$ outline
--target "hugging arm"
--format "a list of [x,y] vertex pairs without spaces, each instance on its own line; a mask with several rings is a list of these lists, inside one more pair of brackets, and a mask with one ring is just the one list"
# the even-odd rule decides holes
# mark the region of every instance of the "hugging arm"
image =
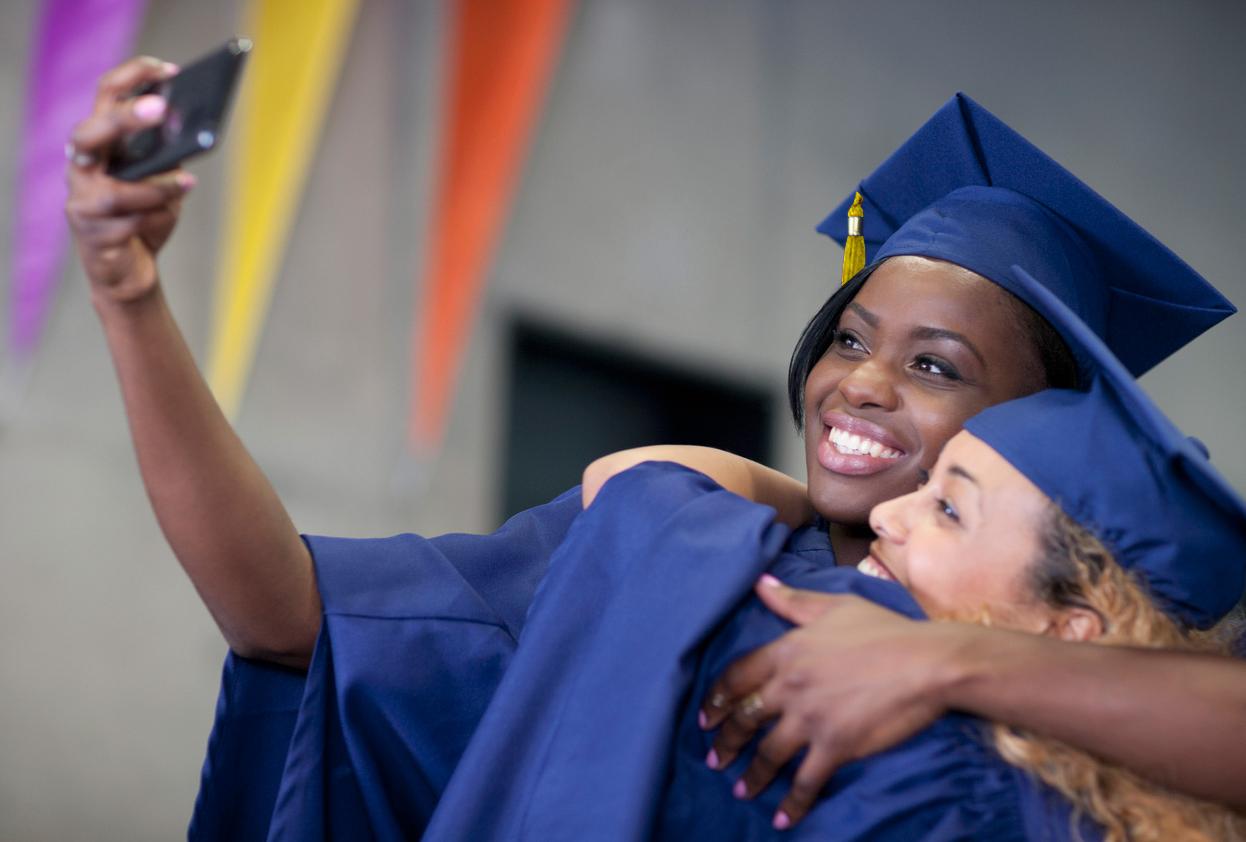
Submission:
[[[702,702],[705,727],[720,727],[714,746],[719,768],[730,762],[766,722],[775,721],[743,778],[748,794],[757,794],[801,748],[809,750],[780,809],[794,822],[803,817],[835,769],[842,763],[892,747],[954,709],[1052,737],[1134,771],[1177,791],[1246,810],[1246,665],[1227,657],[1160,650],[1091,645],[961,623],[913,621],[856,597],[795,590],[768,581],[758,584],[757,593],[774,611],[798,625],[792,632],[730,665]],[[758,696],[748,706],[739,703],[755,692]]]
[[124,134],[159,122],[165,103],[156,96],[128,99],[129,92],[142,83],[164,79],[176,69],[150,58],[136,58],[114,69],[101,80],[93,111],[74,131],[66,212],[117,375],[144,484],[163,533],[234,652],[297,667],[307,664],[319,629],[320,602],[310,555],[277,495],[226,420],[200,374],[163,295],[155,257],[173,231],[183,195],[195,184],[192,177],[179,170],[129,184],[109,177],[105,171],[107,152]]
[[589,465],[584,472],[582,485],[583,505],[587,508],[606,481],[619,473],[644,461],[667,461],[681,464],[705,474],[727,490],[753,501],[776,508],[778,520],[793,529],[811,521],[814,513],[804,484],[776,470],[728,452],[712,448],[687,445],[658,445],[616,452],[600,458]]

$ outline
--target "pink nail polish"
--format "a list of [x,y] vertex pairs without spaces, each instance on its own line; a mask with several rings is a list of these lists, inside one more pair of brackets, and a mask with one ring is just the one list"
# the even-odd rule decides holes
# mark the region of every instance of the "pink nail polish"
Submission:
[[700,728],[704,730],[708,727],[708,718],[706,714],[703,710],[698,710],[698,724]]
[[747,795],[747,786],[744,781],[741,779],[734,784],[732,791],[734,797],[738,799],[744,799]]
[[164,99],[155,95],[146,95],[135,100],[133,108],[135,115],[144,120],[155,120],[163,116],[166,108],[166,103]]
[[778,830],[787,830],[791,825],[791,819],[784,811],[780,810],[774,816],[772,824],[773,827]]
[[179,172],[176,177],[176,182],[184,191],[188,191],[194,187],[197,183],[197,177],[189,172]]
[[760,584],[766,587],[776,587],[781,585],[782,583],[779,579],[768,573],[760,575],[759,582]]
[[715,750],[711,748],[706,757],[706,763],[709,768],[717,770],[719,765],[719,758]]

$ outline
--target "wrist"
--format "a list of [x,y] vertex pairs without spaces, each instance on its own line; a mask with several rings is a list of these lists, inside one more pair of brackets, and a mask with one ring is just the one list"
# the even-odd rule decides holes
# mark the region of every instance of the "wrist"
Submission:
[[984,648],[989,646],[990,640],[985,628],[964,623],[947,621],[934,623],[939,647],[932,678],[931,696],[944,709],[967,709],[975,687],[988,677],[990,671],[986,664],[989,659],[984,656]]
[[112,316],[135,315],[149,308],[163,297],[158,275],[153,276],[141,282],[125,283],[108,286],[92,283],[90,287],[90,297],[92,305],[100,319],[106,319]]

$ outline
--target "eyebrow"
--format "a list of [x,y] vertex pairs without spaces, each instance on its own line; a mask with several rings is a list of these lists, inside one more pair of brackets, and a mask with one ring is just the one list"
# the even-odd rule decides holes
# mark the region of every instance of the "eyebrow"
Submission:
[[965,347],[978,359],[979,363],[986,367],[986,362],[983,356],[972,342],[965,335],[947,329],[931,327],[917,327],[910,334],[913,339],[928,340],[949,340],[957,342]]
[[857,314],[868,325],[873,328],[877,328],[879,323],[879,317],[861,305],[855,302],[849,302],[848,308]]
[[951,465],[948,469],[948,473],[965,479],[980,487],[980,484],[975,477],[959,465]]
[[[922,340],[947,340],[954,341],[962,345],[974,355],[982,366],[987,367],[986,360],[974,344],[964,335],[958,332],[942,328],[925,326],[916,328],[909,334],[913,339]],[[879,316],[856,302],[850,302],[847,306],[869,326],[876,329],[880,321]]]

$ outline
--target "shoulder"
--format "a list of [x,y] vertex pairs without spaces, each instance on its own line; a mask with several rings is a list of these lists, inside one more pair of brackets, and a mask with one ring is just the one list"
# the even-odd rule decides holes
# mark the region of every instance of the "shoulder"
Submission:
[[[819,804],[808,817],[825,828],[851,826],[853,839],[911,839],[1074,840],[1074,832],[1069,803],[1021,771],[1007,764],[987,741],[986,724],[969,716],[949,715],[894,749],[843,766],[828,783],[832,795]],[[1082,838],[1088,842],[1099,837],[1083,828]]]

